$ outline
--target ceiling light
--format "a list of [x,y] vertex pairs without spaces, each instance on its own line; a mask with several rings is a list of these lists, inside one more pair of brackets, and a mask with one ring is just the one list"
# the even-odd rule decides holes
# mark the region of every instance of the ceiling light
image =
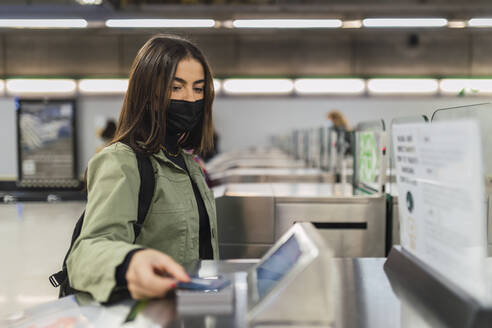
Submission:
[[448,23],[448,27],[451,28],[465,28],[467,25],[465,21],[449,21]]
[[110,19],[105,22],[107,27],[114,28],[160,28],[164,27],[173,28],[209,28],[215,26],[215,20],[211,19]]
[[473,18],[468,21],[468,26],[471,27],[492,27],[492,18]]
[[367,84],[369,93],[372,94],[433,94],[437,92],[438,88],[438,81],[435,79],[391,79],[379,78],[377,79],[369,79]]
[[83,94],[124,94],[128,87],[128,79],[82,79],[78,81],[79,91]]
[[233,20],[233,26],[236,28],[338,28],[342,26],[342,21],[338,19],[256,19],[254,20],[244,19]]
[[443,18],[367,18],[362,21],[364,27],[373,27],[382,28],[386,27],[390,28],[407,27],[442,27],[447,25],[447,20]]
[[324,79],[318,78],[311,79],[299,79],[295,80],[295,87],[296,93],[301,94],[360,94],[364,93],[365,89],[365,83],[363,79],[339,78]]
[[0,28],[24,28],[39,29],[62,28],[87,28],[87,21],[83,19],[0,19]]
[[362,26],[362,21],[360,20],[347,20],[342,22],[342,28],[361,28]]
[[228,94],[290,94],[293,90],[293,81],[289,79],[226,79],[223,83],[223,87],[224,91]]
[[3,80],[0,80],[0,94],[3,94],[5,89],[5,84]]
[[76,88],[76,83],[74,80],[66,79],[8,79],[6,82],[6,88],[8,93],[13,95],[24,94],[48,94],[52,93],[59,94],[70,94],[75,92]]
[[440,89],[441,93],[446,94],[450,94],[457,95],[463,93],[467,95],[474,94],[479,95],[488,94],[492,94],[492,79],[442,79],[440,82]]
[[102,0],[77,0],[78,3],[84,5],[98,5],[102,4]]

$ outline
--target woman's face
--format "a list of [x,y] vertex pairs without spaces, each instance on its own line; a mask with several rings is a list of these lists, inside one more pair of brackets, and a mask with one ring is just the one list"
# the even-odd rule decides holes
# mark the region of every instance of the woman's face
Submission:
[[204,72],[203,67],[200,62],[192,58],[185,58],[179,62],[177,68],[174,80],[173,79],[171,99],[176,100],[183,100],[193,102],[203,99],[204,95]]

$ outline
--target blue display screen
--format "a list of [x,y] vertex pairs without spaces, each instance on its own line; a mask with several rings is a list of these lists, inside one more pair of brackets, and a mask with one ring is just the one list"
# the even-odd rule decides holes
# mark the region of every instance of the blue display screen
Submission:
[[264,297],[285,275],[296,264],[302,253],[298,243],[294,235],[293,235],[283,244],[264,262],[256,269],[257,277],[257,286],[260,299]]

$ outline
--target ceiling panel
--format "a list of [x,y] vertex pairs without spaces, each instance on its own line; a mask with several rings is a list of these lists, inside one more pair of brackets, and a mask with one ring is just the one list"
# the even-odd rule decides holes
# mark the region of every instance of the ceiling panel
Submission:
[[485,32],[475,35],[471,36],[473,46],[471,51],[472,61],[471,74],[476,75],[492,75],[492,37],[489,32]]
[[27,35],[7,35],[6,40],[6,75],[67,75],[71,76],[84,75],[112,75],[119,70],[119,57],[117,43],[117,39],[113,37],[86,35],[74,32],[61,34],[31,33]]
[[361,75],[453,75],[468,74],[470,67],[468,38],[464,35],[445,35],[438,33],[388,33],[384,34],[372,33],[365,33],[358,36],[354,48],[356,59],[355,73]]

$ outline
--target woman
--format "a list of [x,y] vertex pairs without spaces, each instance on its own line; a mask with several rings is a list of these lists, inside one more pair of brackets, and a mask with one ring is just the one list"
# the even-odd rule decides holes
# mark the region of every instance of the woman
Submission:
[[[152,38],[139,50],[130,72],[128,88],[122,108],[115,136],[111,144],[90,160],[87,176],[88,199],[82,231],[74,245],[67,262],[70,285],[77,290],[88,292],[98,301],[107,302],[117,292],[128,289],[131,296],[136,299],[158,297],[175,287],[177,281],[189,281],[188,277],[180,264],[193,260],[218,258],[217,229],[214,196],[207,186],[200,168],[193,160],[193,155],[181,149],[193,149],[194,154],[212,149],[213,140],[212,105],[214,95],[212,72],[200,49],[188,41],[177,37],[159,35]],[[135,227],[140,179],[135,152],[149,154],[154,169],[156,185],[151,205],[143,225],[135,240]]]
[[327,118],[332,122],[333,126],[337,133],[337,138],[341,141],[337,143],[337,149],[340,153],[343,148],[343,154],[347,156],[351,154],[351,150],[352,140],[351,130],[344,116],[339,110],[333,110],[327,113]]

